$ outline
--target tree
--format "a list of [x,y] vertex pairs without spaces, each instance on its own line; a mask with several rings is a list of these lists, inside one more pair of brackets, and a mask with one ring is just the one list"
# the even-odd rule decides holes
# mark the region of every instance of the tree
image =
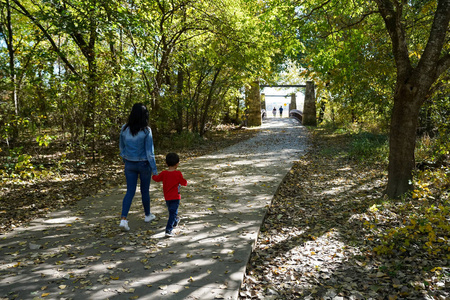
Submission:
[[[408,1],[387,0],[357,1],[318,0],[292,4],[290,12],[297,16],[294,22],[299,34],[298,38],[311,53],[298,51],[297,60],[307,68],[309,76],[313,76],[330,85],[332,90],[347,91],[344,95],[346,99],[355,99],[349,103],[366,106],[383,97],[382,89],[389,92],[392,83],[393,105],[390,121],[390,145],[388,174],[387,195],[393,198],[400,196],[411,189],[412,172],[415,166],[414,153],[419,112],[421,106],[431,93],[432,86],[450,66],[449,37],[450,0]],[[388,77],[381,81],[380,75],[391,71],[389,64],[395,64],[395,83]],[[387,33],[384,37],[379,27],[380,22],[384,23]],[[375,87],[367,79],[371,76],[377,77]],[[391,50],[387,54],[385,44],[390,44]],[[367,88],[376,93],[363,93]],[[376,37],[372,41],[366,37]],[[282,22],[282,17],[276,22]]]
[[[64,133],[64,138],[70,138],[69,148],[75,145],[78,154],[91,150],[94,155],[98,143],[114,136],[118,123],[123,123],[132,103],[139,100],[149,105],[151,125],[155,132],[168,133],[175,129],[180,132],[186,129],[202,134],[212,125],[217,123],[225,112],[238,107],[239,89],[248,81],[256,79],[269,68],[272,49],[269,42],[272,38],[264,22],[254,15],[264,4],[244,0],[202,1],[182,0],[138,0],[130,2],[95,0],[68,0],[56,1],[4,0],[1,4],[2,19],[0,23],[3,38],[6,42],[0,49],[2,87],[11,91],[12,74],[16,74],[16,87],[20,88],[18,105],[23,110],[18,113],[30,118],[30,129],[43,125],[36,116],[40,116],[52,125],[51,130]],[[7,23],[8,17],[7,3],[11,8],[13,22]],[[8,24],[14,32],[8,35]],[[13,110],[14,104],[8,104],[8,110]],[[14,114],[3,112],[1,116]],[[7,94],[8,102],[13,99]],[[11,57],[16,63],[9,63]],[[7,49],[8,43],[14,47]]]
[[[391,121],[390,146],[387,193],[388,197],[398,197],[411,189],[412,170],[415,166],[414,152],[416,140],[416,133],[420,108],[429,95],[431,87],[450,66],[449,41],[450,1],[446,0],[438,0],[436,8],[433,1],[426,1],[424,6],[421,1],[405,1],[375,0],[392,42],[392,50],[396,63],[397,77],[394,98],[394,104]],[[416,61],[410,58],[413,50],[414,32],[409,28],[419,20],[410,21],[411,17],[416,14],[423,18],[432,20],[425,43]]]
[[0,24],[0,30],[7,46],[9,57],[10,80],[11,82],[14,105],[15,110],[15,114],[18,115],[19,109],[18,105],[17,92],[16,73],[15,64],[15,60],[14,56],[15,52],[13,40],[13,32],[11,20],[11,8],[9,0],[6,0],[5,6],[6,12],[5,24],[6,30],[4,30],[2,24]]

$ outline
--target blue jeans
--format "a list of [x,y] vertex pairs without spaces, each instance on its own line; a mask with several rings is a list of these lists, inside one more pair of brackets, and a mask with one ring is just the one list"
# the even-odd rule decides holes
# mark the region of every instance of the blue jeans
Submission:
[[166,203],[169,213],[169,218],[166,227],[166,232],[171,232],[173,229],[174,224],[177,222],[178,208],[179,208],[180,200],[167,200]]
[[138,178],[140,175],[140,187],[142,199],[144,210],[146,216],[150,214],[150,195],[149,191],[152,172],[148,161],[131,161],[125,160],[125,174],[127,185],[127,191],[124,197],[122,205],[122,212],[121,216],[126,218],[130,209],[133,198],[135,194],[137,185]]

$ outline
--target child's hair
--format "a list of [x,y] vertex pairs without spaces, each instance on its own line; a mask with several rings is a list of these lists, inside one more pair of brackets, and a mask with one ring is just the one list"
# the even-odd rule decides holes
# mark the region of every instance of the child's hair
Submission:
[[179,156],[175,153],[168,153],[166,156],[166,163],[169,167],[174,166],[179,163]]

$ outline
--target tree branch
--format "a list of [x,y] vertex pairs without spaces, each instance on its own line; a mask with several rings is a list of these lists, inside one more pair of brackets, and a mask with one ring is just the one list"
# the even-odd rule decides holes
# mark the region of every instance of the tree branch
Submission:
[[450,68],[450,54],[447,54],[439,60],[437,64],[438,65],[436,71],[436,78],[437,78],[443,73]]
[[[405,34],[405,29],[401,19],[402,13],[402,5],[399,1],[395,1],[395,5],[397,8],[397,12],[395,9],[393,3],[389,0],[375,0],[379,9],[379,12],[383,19],[392,41],[393,53],[397,67],[397,75],[404,76],[408,76],[405,74],[409,74],[412,68],[411,63],[409,58],[409,54]],[[403,78],[400,80],[404,80],[407,78]]]
[[78,77],[83,79],[83,77],[77,72],[73,66],[67,59],[56,44],[51,36],[48,32],[39,22],[36,18],[30,14],[24,6],[22,6],[18,0],[11,0],[21,9],[15,9],[19,12],[30,19],[42,32],[47,39],[51,44],[53,48],[58,55],[71,71]]
[[[450,20],[450,1],[446,0],[440,0],[437,6],[433,22],[427,44],[418,65],[419,73],[428,74],[429,77],[433,72],[434,67],[439,59],[442,50],[446,39],[446,36]],[[434,81],[441,74],[437,72],[438,68],[436,68],[436,73],[433,79]],[[442,66],[439,67],[442,69]],[[445,63],[445,56],[444,61]]]
[[307,19],[316,11],[322,8],[331,2],[331,0],[328,0],[324,2],[318,6],[313,8],[308,14],[302,16],[299,20],[306,19]]

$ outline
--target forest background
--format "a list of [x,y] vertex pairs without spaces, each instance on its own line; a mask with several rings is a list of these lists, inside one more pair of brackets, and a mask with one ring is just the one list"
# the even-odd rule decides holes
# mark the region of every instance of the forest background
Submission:
[[[449,250],[449,214],[448,189],[449,185],[450,113],[449,79],[450,55],[449,30],[450,4],[447,0],[411,1],[378,0],[372,1],[315,0],[309,1],[185,0],[111,1],[98,0],[56,1],[1,0],[0,7],[0,155],[2,231],[9,230],[26,219],[57,206],[64,206],[87,193],[83,184],[96,182],[94,190],[109,178],[111,184],[120,167],[117,146],[120,126],[125,123],[130,108],[134,102],[144,102],[150,110],[150,124],[155,136],[156,151],[192,147],[187,156],[194,156],[207,141],[222,142],[244,133],[236,130],[245,118],[246,87],[256,80],[266,84],[295,84],[309,80],[315,81],[319,127],[339,130],[357,138],[360,153],[379,151],[384,154],[377,158],[387,171],[386,191],[389,198],[413,199],[437,215],[402,224],[428,235],[430,244],[439,243],[438,251]],[[79,196],[67,196],[51,187],[72,191]]]

